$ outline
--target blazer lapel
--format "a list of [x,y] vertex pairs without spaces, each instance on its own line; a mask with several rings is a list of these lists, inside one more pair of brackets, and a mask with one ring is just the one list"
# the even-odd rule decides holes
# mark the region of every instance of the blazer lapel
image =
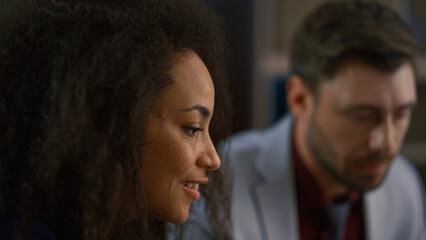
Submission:
[[293,167],[291,156],[291,142],[292,126],[293,122],[291,117],[286,117],[264,134],[265,142],[269,144],[262,147],[262,151],[254,164],[253,169],[262,181],[253,187],[254,195],[259,205],[260,219],[263,223],[263,231],[268,239],[299,239],[298,231],[297,204],[295,197]]
[[[385,234],[389,232],[389,220],[392,220],[392,216],[389,215],[390,212],[388,204],[383,204],[390,200],[387,195],[383,188],[379,188],[370,193],[367,193],[364,202],[365,225],[366,229],[366,239],[391,239],[391,235],[390,237]],[[388,219],[388,221],[384,221],[384,219]]]
[[266,234],[268,239],[298,239],[298,231],[297,210],[294,197],[294,194],[290,194],[293,190],[293,185],[284,182],[278,182],[270,183],[258,186],[255,190],[258,200]]

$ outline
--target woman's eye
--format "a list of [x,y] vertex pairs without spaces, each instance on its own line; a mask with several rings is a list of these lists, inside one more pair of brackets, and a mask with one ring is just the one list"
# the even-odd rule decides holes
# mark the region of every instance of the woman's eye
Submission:
[[197,127],[183,127],[183,128],[187,134],[187,135],[192,137],[196,135],[198,133],[196,132],[202,131],[202,129]]

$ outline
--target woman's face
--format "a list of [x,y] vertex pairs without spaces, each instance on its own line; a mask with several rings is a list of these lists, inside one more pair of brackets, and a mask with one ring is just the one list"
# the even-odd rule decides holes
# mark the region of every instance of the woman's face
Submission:
[[142,171],[143,184],[147,201],[149,217],[182,224],[188,217],[190,204],[199,198],[198,187],[202,184],[207,184],[206,171],[215,170],[220,166],[220,160],[209,135],[209,124],[214,110],[214,88],[212,80],[208,71],[202,60],[195,53],[191,52],[178,58],[171,71],[171,76],[174,82],[166,90],[159,101],[160,110],[149,115],[147,127],[148,144],[145,145],[144,160]]

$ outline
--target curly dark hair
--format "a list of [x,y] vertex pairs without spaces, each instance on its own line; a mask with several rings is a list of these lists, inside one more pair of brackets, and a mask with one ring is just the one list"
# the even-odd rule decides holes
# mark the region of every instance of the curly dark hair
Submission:
[[337,2],[325,3],[308,16],[294,35],[291,52],[292,64],[292,73],[301,76],[309,88],[315,93],[320,82],[338,72],[344,59],[348,57],[354,57],[382,71],[391,72],[407,61],[415,68],[415,61],[419,53],[416,41],[408,25],[392,10],[376,2],[351,1]]
[[[212,139],[215,144],[230,133],[229,105],[224,60],[223,24],[211,10],[199,0],[27,0],[19,5],[0,21],[0,142],[1,176],[1,219],[6,220],[18,215],[20,223],[16,230],[21,239],[26,239],[34,234],[34,222],[41,220],[47,224],[58,239],[127,239],[164,238],[166,234],[166,222],[148,219],[142,185],[137,177],[142,161],[144,135],[147,114],[155,107],[156,101],[167,86],[174,84],[169,74],[175,57],[184,52],[192,51],[198,54],[208,68],[215,87],[215,110],[210,129]],[[205,210],[216,238],[228,238],[230,223],[228,183],[221,169],[210,173],[210,183],[201,191],[207,203]],[[129,197],[139,204],[136,210],[128,207]],[[136,211],[137,219],[128,219],[129,211]]]

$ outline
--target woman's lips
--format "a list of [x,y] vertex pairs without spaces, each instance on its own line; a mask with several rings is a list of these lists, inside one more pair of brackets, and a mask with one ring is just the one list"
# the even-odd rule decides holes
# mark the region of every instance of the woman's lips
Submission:
[[200,194],[198,190],[199,186],[199,184],[198,183],[182,182],[181,185],[182,185],[184,190],[195,200],[198,200],[200,196]]
[[206,177],[194,177],[196,178],[191,178],[181,182],[181,184],[183,188],[194,200],[198,200],[200,196],[200,192],[198,191],[200,184],[207,184],[209,181],[210,180]]

